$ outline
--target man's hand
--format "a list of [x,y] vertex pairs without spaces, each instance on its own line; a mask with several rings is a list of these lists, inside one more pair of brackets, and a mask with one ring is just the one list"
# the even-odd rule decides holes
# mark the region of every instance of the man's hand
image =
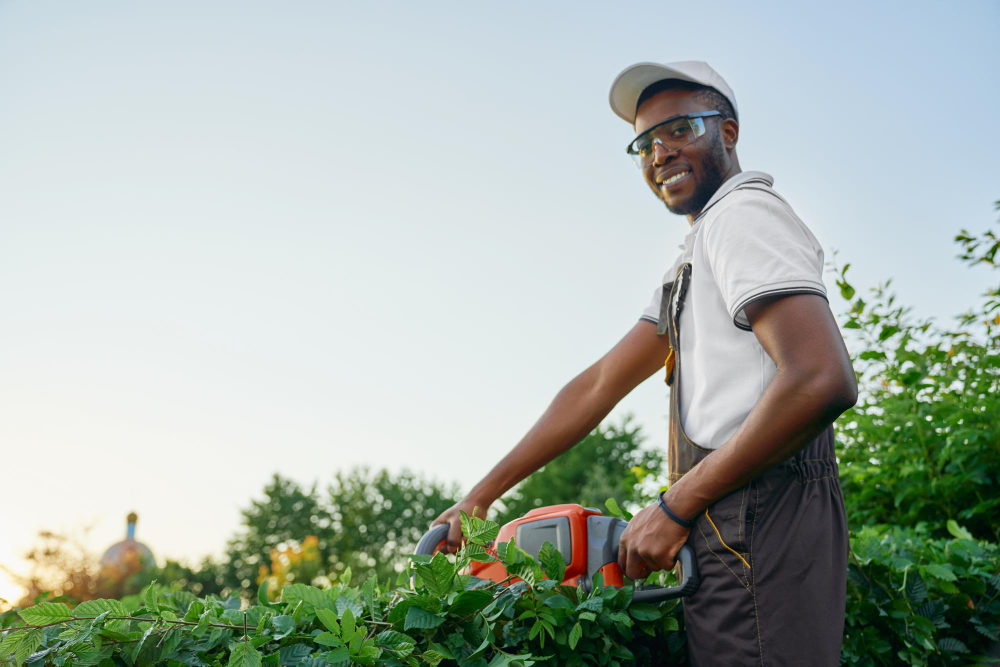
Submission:
[[669,518],[655,504],[645,508],[635,515],[620,538],[618,563],[622,571],[630,580],[641,580],[657,570],[672,570],[676,555],[687,540],[690,529],[685,528]]

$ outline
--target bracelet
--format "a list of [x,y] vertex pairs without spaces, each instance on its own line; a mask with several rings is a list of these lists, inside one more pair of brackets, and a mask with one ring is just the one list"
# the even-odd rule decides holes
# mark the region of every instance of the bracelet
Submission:
[[659,495],[658,505],[663,512],[673,521],[686,528],[691,528],[694,524],[694,519],[683,519],[679,517],[670,510],[663,499],[663,491]]

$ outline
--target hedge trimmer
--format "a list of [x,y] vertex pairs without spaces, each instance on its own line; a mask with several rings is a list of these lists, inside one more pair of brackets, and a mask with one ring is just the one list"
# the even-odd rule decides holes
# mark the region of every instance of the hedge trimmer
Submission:
[[[486,552],[490,553],[494,545],[508,542],[512,538],[518,547],[537,559],[544,544],[548,542],[559,551],[566,565],[562,584],[583,587],[588,593],[592,588],[595,575],[601,574],[605,585],[621,587],[626,583],[618,561],[619,540],[628,523],[622,519],[603,515],[599,510],[575,504],[563,504],[537,508],[499,528],[498,536],[486,546]],[[693,550],[685,544],[676,556],[675,571],[679,584],[671,587],[645,587],[636,589],[632,599],[637,602],[660,602],[690,595],[697,591],[700,581]],[[507,572],[502,562],[479,562],[474,560],[462,571],[477,580],[509,583],[518,580]],[[449,527],[448,523],[432,526],[419,542],[414,553],[422,555],[434,555],[445,545]]]

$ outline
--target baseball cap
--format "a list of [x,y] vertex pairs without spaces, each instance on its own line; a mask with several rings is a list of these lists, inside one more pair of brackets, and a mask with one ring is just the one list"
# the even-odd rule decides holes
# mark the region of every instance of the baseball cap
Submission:
[[725,97],[732,105],[738,121],[738,111],[735,95],[727,83],[713,68],[703,61],[681,61],[661,64],[649,62],[637,63],[623,70],[615,79],[611,87],[609,97],[612,111],[624,120],[634,125],[636,105],[643,90],[654,83],[669,79],[676,79],[696,83],[713,88]]

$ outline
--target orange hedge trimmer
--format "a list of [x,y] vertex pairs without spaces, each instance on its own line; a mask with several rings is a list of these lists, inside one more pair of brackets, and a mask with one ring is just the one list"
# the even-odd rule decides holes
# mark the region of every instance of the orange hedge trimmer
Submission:
[[[627,521],[615,517],[603,516],[599,510],[574,504],[562,504],[534,509],[523,516],[502,526],[493,545],[514,539],[517,546],[536,558],[545,542],[551,543],[561,554],[566,564],[565,576],[561,584],[584,587],[589,593],[595,575],[600,572],[606,585],[621,587],[625,582],[618,560],[619,540],[627,525]],[[632,600],[639,602],[658,602],[691,595],[698,589],[700,582],[692,548],[686,545],[677,553],[675,569],[679,584],[672,587],[649,587],[636,589]],[[474,562],[462,572],[480,580],[502,582],[511,579],[501,562]],[[449,527],[447,523],[433,527],[420,539],[415,554],[433,555],[445,544]]]

